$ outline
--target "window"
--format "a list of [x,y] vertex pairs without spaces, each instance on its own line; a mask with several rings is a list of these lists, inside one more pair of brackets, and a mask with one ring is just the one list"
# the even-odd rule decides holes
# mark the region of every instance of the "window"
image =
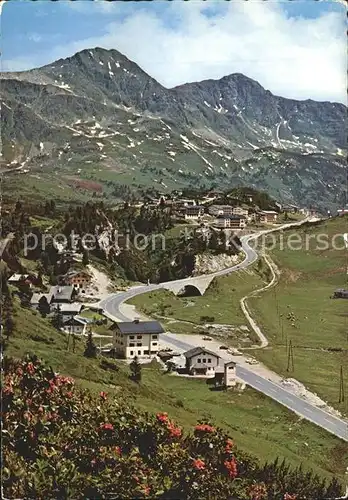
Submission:
[[141,355],[141,350],[138,350],[138,355]]
[[206,361],[206,358],[203,358],[203,363],[206,363],[207,359]]
[[149,355],[149,350],[144,350],[144,355]]
[[208,358],[207,362],[208,360],[208,363],[210,363],[212,362],[211,358]]
[[137,335],[137,339],[142,339],[142,335]]
[[158,339],[158,335],[152,335],[152,339]]
[[135,351],[130,351],[130,355],[133,356],[134,352]]
[[140,344],[138,341],[137,346],[137,347],[141,347],[142,345],[141,341]]
[[133,339],[135,338],[134,335],[132,335],[128,338]]
[[132,342],[128,345],[131,347],[134,347],[135,346],[134,342]]
[[196,361],[199,363],[201,363],[201,359],[200,358]]
[[228,369],[230,370],[234,368],[233,366],[229,366]]
[[157,346],[157,342],[152,342],[152,346]]

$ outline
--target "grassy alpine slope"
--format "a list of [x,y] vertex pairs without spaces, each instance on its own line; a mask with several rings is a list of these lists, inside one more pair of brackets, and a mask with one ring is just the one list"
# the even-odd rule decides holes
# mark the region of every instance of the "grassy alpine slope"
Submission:
[[[262,287],[268,278],[268,269],[263,266],[253,266],[248,269],[233,273],[227,276],[215,278],[203,296],[185,297],[179,297],[168,291],[162,290],[140,295],[132,298],[129,302],[146,315],[156,317],[166,317],[166,320],[161,319],[162,323],[172,331],[179,333],[199,333],[204,323],[229,324],[237,329],[247,323],[239,305],[240,298],[252,291]],[[238,335],[236,340],[230,337],[228,342],[238,344]],[[256,337],[251,340],[257,341]]]
[[[278,285],[257,297],[251,298],[248,302],[253,313],[270,343],[269,349],[255,351],[255,355],[269,367],[285,376],[296,378],[330,404],[348,415],[348,302],[343,299],[330,299],[336,288],[347,288],[347,273],[348,251],[344,247],[342,234],[348,231],[348,218],[336,218],[321,223],[315,226],[306,226],[296,230],[295,234],[299,236],[303,244],[297,244],[297,250],[289,248],[287,242],[293,231],[285,232],[283,236],[284,250],[280,248],[280,235],[277,236],[277,244],[269,253],[281,272]],[[339,402],[340,366],[344,371],[346,398],[344,402]],[[337,248],[320,249],[317,244],[321,234],[331,242],[335,241]],[[294,370],[288,372],[288,351],[286,347],[291,340],[293,346]],[[308,246],[304,244],[307,236]]]
[[334,474],[343,480],[348,453],[344,443],[313,425],[299,418],[271,400],[248,388],[244,393],[211,391],[204,381],[182,378],[163,373],[156,364],[147,365],[142,372],[142,381],[139,385],[129,380],[129,369],[123,362],[106,358],[88,359],[83,356],[84,341],[77,339],[74,353],[71,341],[67,350],[67,337],[53,328],[47,320],[28,310],[22,309],[16,305],[15,330],[8,342],[5,354],[19,359],[27,353],[33,353],[49,363],[56,371],[74,378],[79,386],[94,391],[107,391],[111,397],[116,397],[135,405],[136,408],[150,412],[166,411],[173,418],[187,431],[201,418],[207,418],[230,434],[240,450],[251,453],[259,459],[261,463],[272,461],[278,456],[285,459],[293,466],[299,466],[306,455],[305,469],[312,469],[321,476],[331,478]]

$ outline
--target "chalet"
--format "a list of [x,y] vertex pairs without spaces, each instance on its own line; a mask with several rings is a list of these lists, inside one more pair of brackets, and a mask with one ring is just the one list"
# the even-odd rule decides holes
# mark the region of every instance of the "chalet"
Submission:
[[222,366],[218,366],[215,371],[214,381],[215,387],[222,387],[222,386],[226,388],[231,387],[236,387],[241,381],[237,379],[236,372],[236,363],[233,361],[229,361]]
[[246,218],[245,216],[233,215],[229,216],[219,215],[215,220],[213,224],[214,226],[218,228],[229,229],[244,229],[246,225]]
[[29,275],[27,274],[13,274],[12,276],[8,278],[8,283],[12,285],[15,285],[23,283],[29,278]]
[[47,302],[48,305],[53,308],[56,308],[57,304],[65,304],[67,305],[71,303],[76,292],[75,291],[73,286],[51,286],[49,293],[33,293],[33,294],[30,300],[30,305],[35,309],[37,309],[42,301]]
[[197,220],[199,219],[203,216],[204,212],[204,207],[200,205],[195,205],[193,206],[187,206],[185,210],[185,219],[188,220]]
[[59,286],[51,286],[49,294],[53,296],[52,297],[51,303],[71,303],[76,292],[75,291],[73,286],[72,285],[66,286],[61,286],[57,285]]
[[27,274],[14,274],[8,278],[8,284],[9,284],[18,288],[25,287],[27,287],[32,288],[32,287],[37,281],[37,280],[36,276]]
[[54,304],[54,308],[55,310],[59,310],[64,319],[72,318],[73,317],[80,314],[81,310],[83,309],[83,305],[80,303],[62,303],[60,304]]
[[91,277],[87,272],[83,271],[73,271],[69,272],[60,278],[60,283],[61,283],[68,286],[70,285],[74,287],[76,289],[81,289],[85,290],[90,283],[91,281]]
[[232,216],[233,214],[233,207],[229,205],[211,205],[208,210],[210,215],[215,216],[223,215],[224,216]]
[[88,319],[80,316],[73,316],[75,317],[70,317],[63,320],[63,330],[68,333],[71,333],[83,335],[86,334],[86,330],[89,323]]
[[274,211],[260,211],[259,214],[260,222],[262,223],[269,224],[273,224],[277,222],[278,216],[278,212]]
[[33,294],[30,300],[30,305],[35,309],[37,309],[40,303],[40,301],[45,300],[46,300],[48,305],[51,305],[53,298],[53,296],[50,292],[46,294],[40,293],[33,293]]
[[144,358],[157,355],[159,350],[159,335],[165,331],[158,321],[142,321],[136,320],[132,322],[118,322],[113,324],[110,328],[113,334],[113,345],[117,354],[126,359],[130,359],[136,356],[140,358]]
[[339,209],[337,211],[337,215],[340,216],[348,215],[348,206],[347,208]]
[[219,366],[220,357],[218,355],[204,347],[196,347],[184,353],[186,360],[186,367],[188,372],[192,375],[199,375],[214,376],[216,367]]

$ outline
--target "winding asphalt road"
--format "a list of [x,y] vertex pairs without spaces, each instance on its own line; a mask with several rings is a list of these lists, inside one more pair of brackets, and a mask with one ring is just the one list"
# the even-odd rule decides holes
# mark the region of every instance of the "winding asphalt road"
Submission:
[[[258,374],[237,364],[237,376],[247,384],[271,398],[294,412],[300,416],[310,421],[338,437],[348,442],[348,422],[338,418],[315,406],[285,389],[281,386]],[[140,285],[129,290],[123,293],[114,294],[100,302],[100,306],[111,319],[122,321],[131,321],[131,318],[126,316],[121,312],[120,308],[123,303],[131,298],[140,294],[164,288],[165,283],[160,284]],[[229,268],[214,273],[210,276],[220,276],[229,274],[237,270],[244,269],[257,260],[258,256],[256,251],[249,243],[264,234],[276,231],[286,227],[302,225],[303,221],[301,222],[282,226],[272,230],[259,232],[253,235],[246,235],[241,238],[242,246],[246,258],[238,264]],[[164,334],[166,343],[170,344],[179,349],[188,350],[195,346],[189,344],[177,339]],[[188,283],[189,279],[177,280],[177,283],[182,283],[183,287]]]

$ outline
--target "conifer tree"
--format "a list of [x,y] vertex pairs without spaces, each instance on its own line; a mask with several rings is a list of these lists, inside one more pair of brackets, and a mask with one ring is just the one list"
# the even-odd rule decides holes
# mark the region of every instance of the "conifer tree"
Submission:
[[40,298],[38,305],[38,310],[43,318],[45,318],[50,312],[50,306],[45,296],[44,296]]
[[131,380],[135,381],[135,382],[139,383],[141,380],[142,373],[141,372],[141,364],[140,364],[137,356],[135,356],[133,360],[130,364],[131,375],[130,376]]
[[92,337],[92,332],[89,332],[88,335],[86,342],[85,350],[84,352],[84,356],[90,358],[96,358],[97,354],[97,349]]
[[53,318],[52,320],[52,324],[58,329],[59,329],[62,327],[63,323],[63,315],[62,315],[60,306],[58,303],[58,305]]

